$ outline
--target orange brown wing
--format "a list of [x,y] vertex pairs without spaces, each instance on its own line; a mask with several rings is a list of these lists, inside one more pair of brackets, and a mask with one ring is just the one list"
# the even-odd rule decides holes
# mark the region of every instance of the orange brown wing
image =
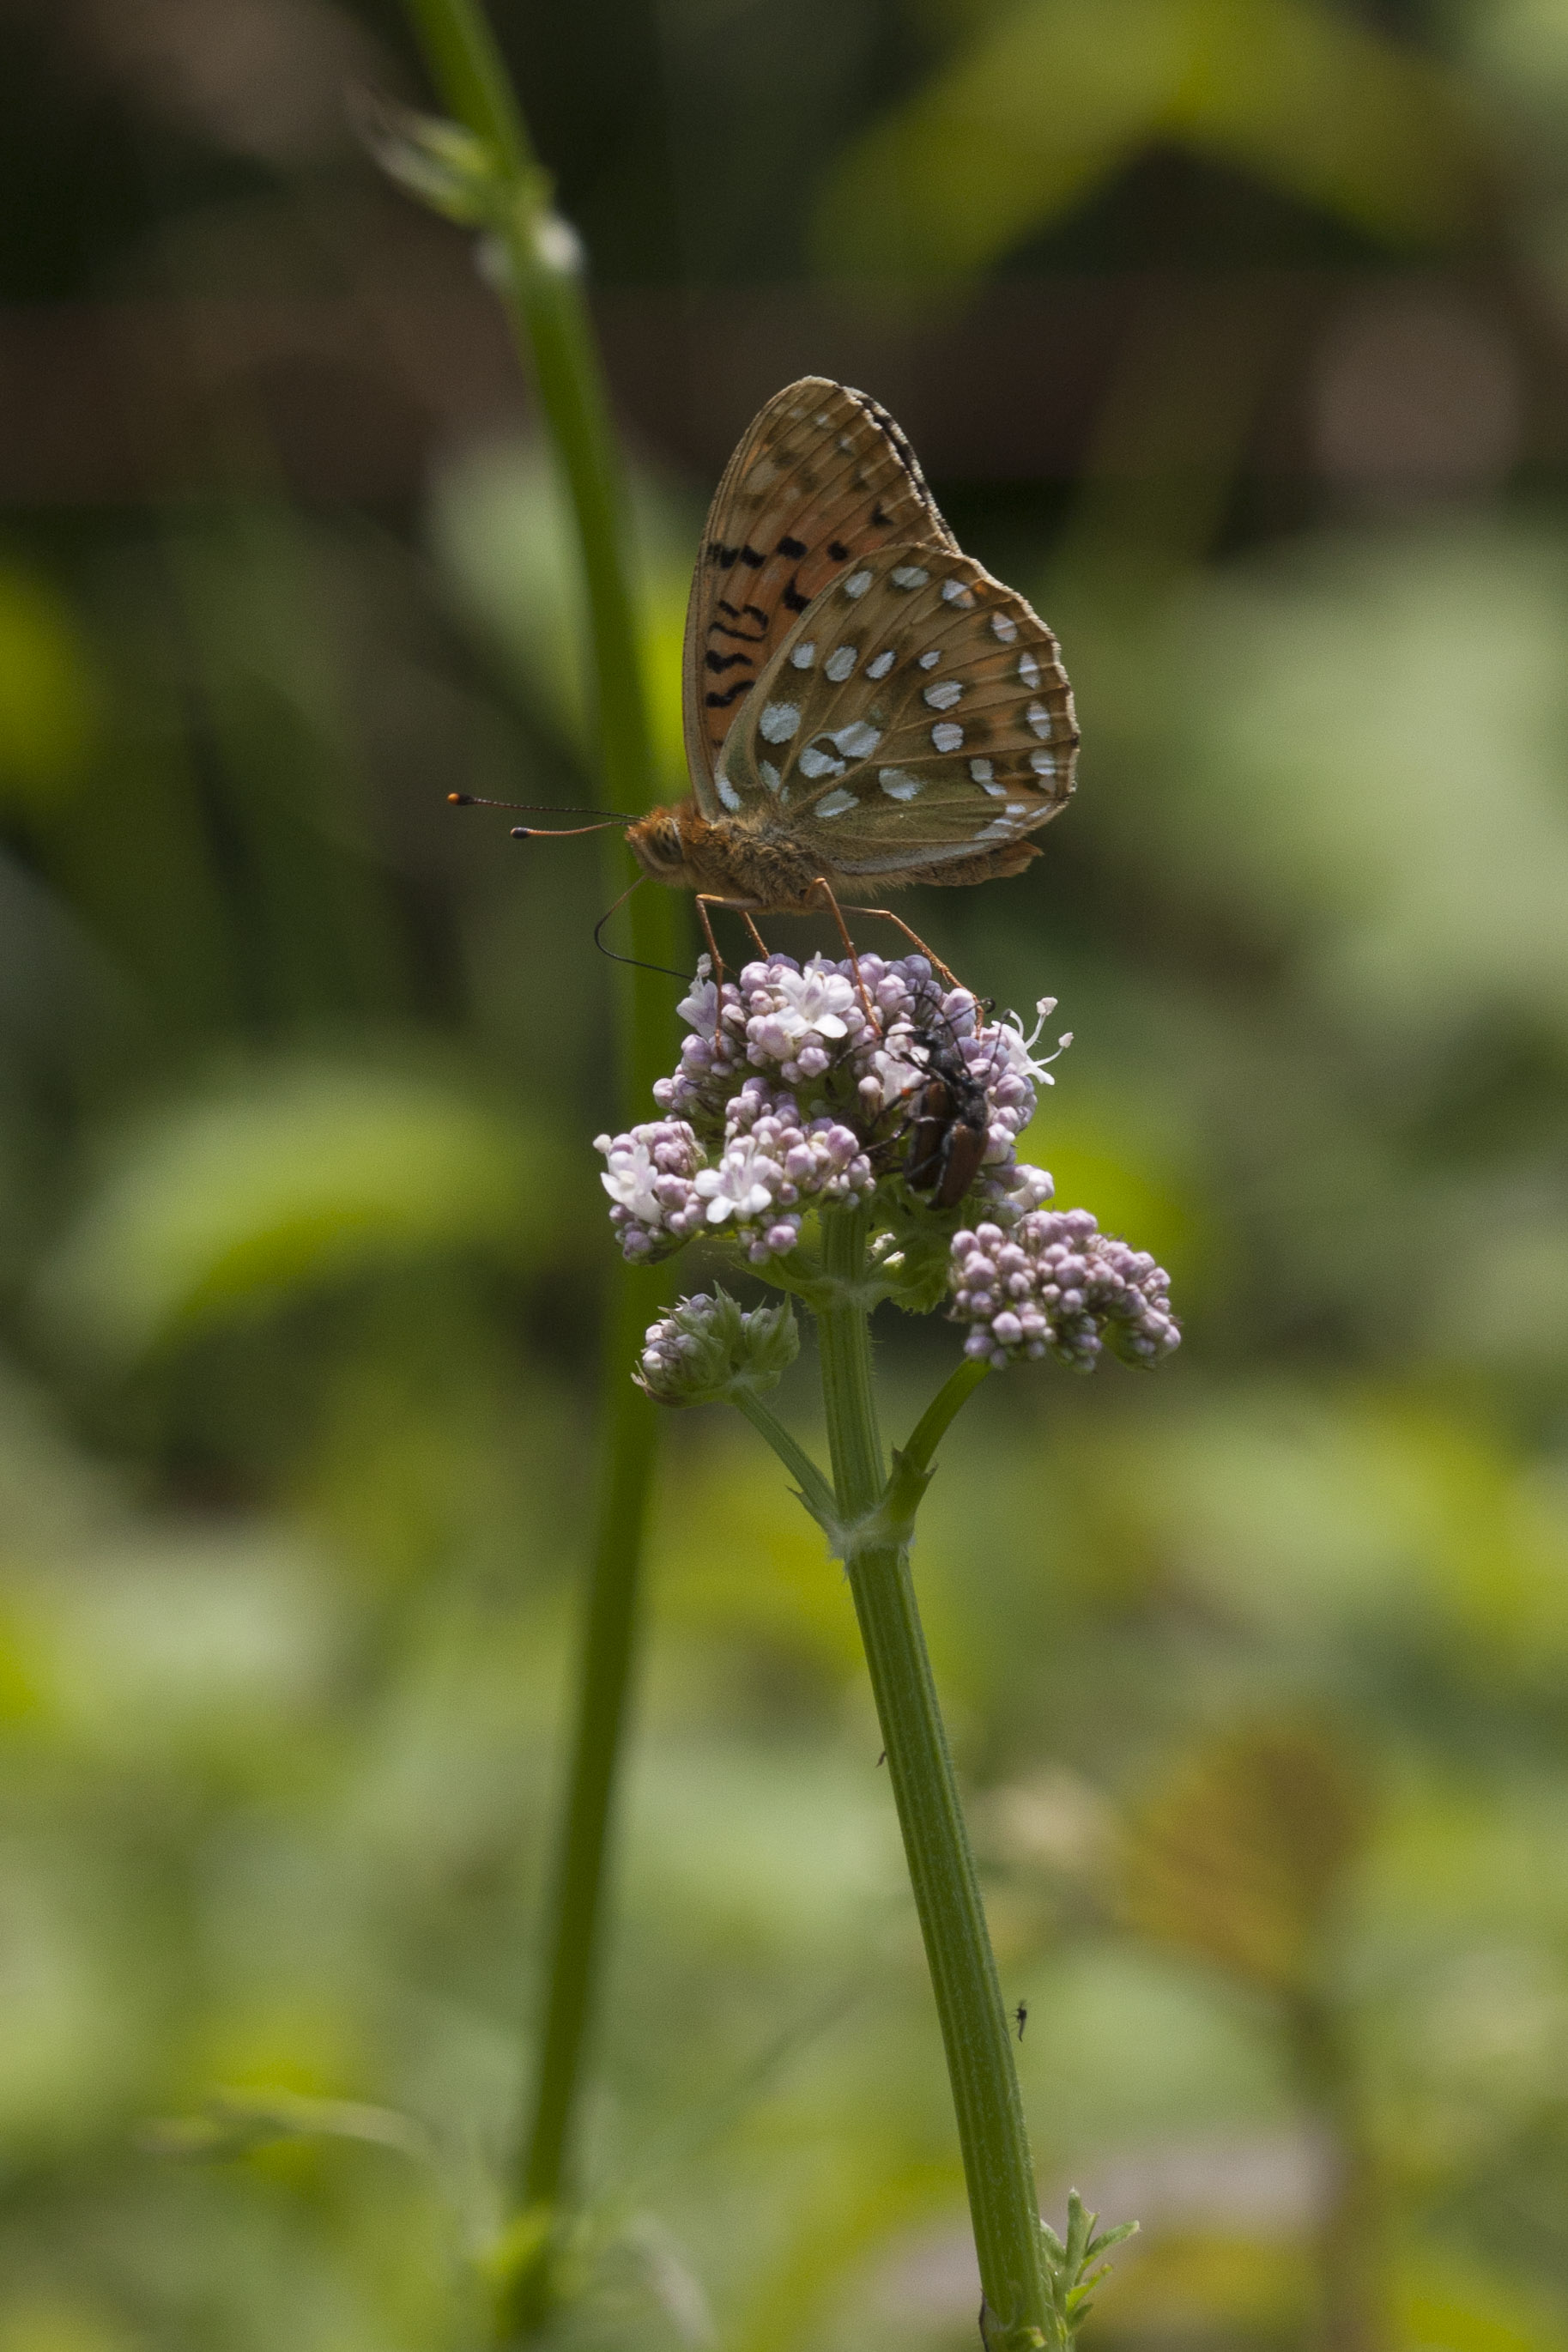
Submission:
[[891,548],[873,554],[812,604],[783,641],[726,746],[715,793],[735,825],[763,837],[786,835],[824,870],[844,877],[882,877],[889,888],[1015,844],[1059,813],[1072,792],[1078,733],[1071,696],[1054,635],[1024,599],[958,551]]
[[724,743],[752,687],[801,613],[840,574],[884,544],[956,551],[907,441],[892,418],[869,396],[825,379],[805,378],[781,391],[758,412],[729,462],[713,502],[694,576],[685,635],[685,709],[688,762],[699,809],[711,819],[723,813],[713,782]]

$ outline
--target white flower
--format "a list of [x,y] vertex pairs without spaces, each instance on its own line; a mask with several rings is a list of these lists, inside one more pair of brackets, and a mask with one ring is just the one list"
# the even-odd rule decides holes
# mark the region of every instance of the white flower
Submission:
[[605,1139],[600,1139],[600,1149],[609,1149],[609,1165],[600,1181],[613,1202],[628,1211],[639,1222],[652,1225],[660,1223],[662,1205],[655,1186],[660,1172],[648,1144],[641,1139],[627,1138],[610,1150]]
[[913,1030],[908,1024],[899,1024],[888,1033],[888,1041],[871,1055],[874,1084],[862,1089],[873,1108],[887,1108],[909,1096],[929,1075],[925,1066],[925,1050],[915,1044]]
[[1021,1019],[1015,1013],[1010,1013],[996,1025],[995,1035],[1009,1072],[1034,1084],[1054,1085],[1048,1066],[1072,1044],[1072,1032],[1064,1033],[1058,1039],[1055,1053],[1037,1059],[1032,1051],[1039,1040],[1046,1019],[1055,1008],[1057,1000],[1048,996],[1038,1001],[1036,1026],[1027,1038],[1023,1035]]
[[720,1005],[719,989],[711,976],[710,960],[706,955],[700,959],[691,992],[678,1003],[676,1009],[681,1017],[698,1037],[710,1041],[716,1035]]
[[776,1161],[767,1156],[751,1136],[740,1137],[726,1150],[716,1168],[701,1170],[694,1181],[697,1194],[707,1202],[707,1223],[717,1225],[732,1215],[738,1221],[759,1216],[773,1205],[784,1178]]
[[856,1002],[853,982],[819,957],[799,973],[779,969],[769,975],[770,991],[779,1001],[768,1015],[769,1027],[778,1029],[794,1045],[810,1034],[834,1041],[847,1036],[849,1027],[842,1016]]

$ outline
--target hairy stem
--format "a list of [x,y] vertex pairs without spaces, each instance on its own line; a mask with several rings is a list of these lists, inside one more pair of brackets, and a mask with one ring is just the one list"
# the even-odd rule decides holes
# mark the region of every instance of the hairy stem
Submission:
[[[988,2340],[998,2345],[1055,2342],[1031,2162],[1004,2006],[908,1565],[908,1529],[888,1527],[888,1490],[875,1415],[868,1312],[857,1292],[864,1274],[867,1212],[840,1209],[823,1214],[824,1272],[837,1280],[838,1298],[819,1310],[821,1379],[840,1519],[847,1532],[846,1565],[864,1646],[946,2050],[988,2315]],[[929,1450],[981,1374],[963,1367],[915,1433]],[[857,1542],[856,1524],[871,1530]]]
[[[444,106],[492,148],[507,183],[499,234],[506,264],[505,303],[522,357],[530,369],[572,511],[587,598],[598,730],[600,805],[625,811],[647,806],[655,784],[623,477],[573,234],[553,211],[522,110],[479,0],[406,0],[407,11]],[[632,1672],[644,1531],[654,1459],[657,1414],[629,1380],[643,1332],[668,1290],[662,1272],[623,1276],[607,1322],[601,1390],[600,1505],[584,1619],[571,1773],[555,1866],[548,1962],[530,2124],[524,2140],[518,2189],[524,2210],[557,2213],[568,2193],[570,2139],[601,1934],[606,1855]],[[670,1054],[673,1011],[668,980],[618,965],[614,976],[616,1027],[625,1124],[634,1123]],[[532,2233],[536,2251],[501,2294],[502,2340],[535,2334],[547,2318],[554,2294],[554,2227]],[[649,888],[629,903],[632,953],[646,962],[670,966],[675,956],[675,908],[669,894]],[[625,854],[612,835],[606,877],[623,887]]]

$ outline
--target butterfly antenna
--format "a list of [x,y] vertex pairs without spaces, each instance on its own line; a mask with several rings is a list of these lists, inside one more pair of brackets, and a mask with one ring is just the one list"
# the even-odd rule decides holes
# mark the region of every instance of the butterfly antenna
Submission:
[[[518,811],[524,813],[580,814],[580,807],[570,805],[518,803],[455,792],[446,796],[449,806],[478,806]],[[620,813],[606,813],[590,824],[566,829],[512,828],[514,837],[526,838],[538,832],[542,837],[570,837],[574,835],[593,832],[618,824],[626,825],[637,823],[637,818]]]
[[647,877],[640,874],[597,921],[593,933],[594,946],[607,958],[632,968],[677,979],[685,985],[691,985],[691,976],[666,967],[653,965],[620,954],[605,946],[601,937],[602,930],[612,917],[622,908]]

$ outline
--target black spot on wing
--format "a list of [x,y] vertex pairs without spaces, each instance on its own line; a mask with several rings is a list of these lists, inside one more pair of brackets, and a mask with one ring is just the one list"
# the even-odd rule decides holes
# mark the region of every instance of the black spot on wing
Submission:
[[740,653],[719,654],[710,650],[706,656],[706,667],[715,672],[720,673],[738,664],[743,664],[748,667],[752,667],[752,656]]
[[786,534],[778,542],[775,551],[792,561],[798,561],[805,556],[807,550],[806,543]]
[[757,631],[747,631],[720,621],[715,621],[709,625],[708,635],[719,635],[746,643],[761,643],[766,634],[767,616],[760,608],[749,604],[740,608],[722,598],[716,600],[718,610],[730,614],[735,622],[746,615],[750,615],[762,625]]
[[827,552],[830,558],[835,562],[842,562],[848,560],[851,552],[849,547],[835,538],[828,542]]
[[747,543],[738,551],[740,560],[751,568],[758,569],[761,568],[767,560],[765,554],[756,550]]
[[712,709],[727,708],[735,701],[737,698],[749,690],[752,681],[747,679],[736,682],[724,692],[708,692],[705,698],[706,707]]
[[781,602],[788,610],[796,613],[804,612],[811,599],[799,590],[796,575],[792,577],[781,593]]

